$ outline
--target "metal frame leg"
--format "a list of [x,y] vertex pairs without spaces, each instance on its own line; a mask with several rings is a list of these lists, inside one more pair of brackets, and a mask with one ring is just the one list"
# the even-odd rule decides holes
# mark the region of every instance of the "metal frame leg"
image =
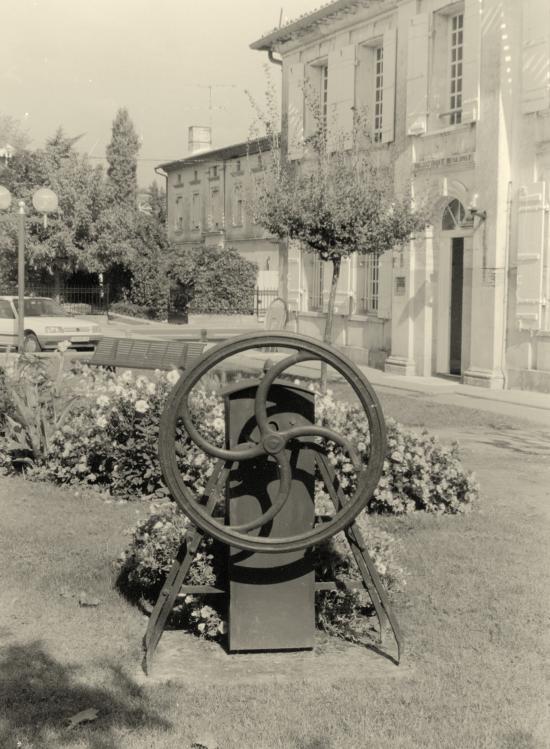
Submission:
[[[196,554],[201,541],[204,536],[203,531],[193,526],[189,530],[185,539],[178,551],[176,558],[166,579],[150,616],[144,639],[144,669],[147,674],[151,673],[153,656],[162,635],[167,620],[169,616]],[[222,479],[225,481],[232,465],[220,460],[216,464],[205,490],[205,497],[207,498],[206,509],[209,513],[213,512],[216,502],[215,489]]]
[[[385,618],[389,621],[398,649],[397,663],[400,662],[403,651],[403,640],[397,620],[392,611],[387,594],[381,581],[373,561],[368,553],[366,545],[357,523],[355,521],[344,531],[362,577],[364,586],[368,593],[374,605],[379,623],[381,642]],[[337,512],[345,501],[341,491],[336,474],[333,467],[324,454],[317,452],[316,458],[323,480]]]

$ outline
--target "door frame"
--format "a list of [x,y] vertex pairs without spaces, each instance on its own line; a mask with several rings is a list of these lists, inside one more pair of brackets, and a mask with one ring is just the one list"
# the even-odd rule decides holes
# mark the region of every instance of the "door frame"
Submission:
[[452,261],[452,239],[457,238],[464,238],[462,299],[462,349],[461,364],[463,372],[467,365],[466,356],[470,338],[466,323],[469,318],[467,309],[468,299],[465,289],[465,272],[472,247],[472,231],[467,227],[462,227],[454,230],[440,231],[438,239],[437,307],[436,348],[436,374],[450,374],[451,305]]

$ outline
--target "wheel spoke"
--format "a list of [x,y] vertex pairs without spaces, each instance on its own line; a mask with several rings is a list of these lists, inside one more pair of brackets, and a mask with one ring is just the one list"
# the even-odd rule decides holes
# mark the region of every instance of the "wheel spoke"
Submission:
[[261,381],[258,387],[255,398],[255,411],[256,421],[260,430],[262,437],[270,430],[268,423],[267,410],[267,399],[269,390],[275,380],[282,372],[298,363],[315,359],[314,355],[303,352],[298,352],[273,365],[265,375]]
[[195,443],[199,447],[206,453],[211,456],[226,461],[240,461],[253,459],[265,454],[264,446],[249,442],[239,444],[230,450],[216,447],[207,441],[198,431],[192,423],[190,411],[186,402],[180,415],[187,434]]
[[362,467],[362,463],[360,458],[355,449],[349,441],[337,433],[329,429],[313,425],[309,426],[295,427],[279,434],[286,440],[308,436],[319,436],[336,443],[343,447],[350,457],[354,467],[358,472]]

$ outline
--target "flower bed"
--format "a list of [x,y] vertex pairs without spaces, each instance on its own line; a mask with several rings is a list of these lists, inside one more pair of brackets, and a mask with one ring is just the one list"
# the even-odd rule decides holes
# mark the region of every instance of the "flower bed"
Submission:
[[[63,484],[85,484],[126,499],[148,498],[154,502],[148,519],[133,530],[130,545],[120,559],[120,586],[132,595],[154,600],[190,524],[168,498],[158,462],[159,419],[168,393],[180,376],[177,371],[141,376],[129,371],[119,374],[76,364],[69,372],[64,369],[62,351],[52,363],[32,356],[20,356],[14,370],[6,373],[6,398],[12,414],[6,416],[4,436],[0,434],[0,466],[6,474],[24,470],[28,477]],[[456,445],[448,449],[426,434],[418,435],[389,420],[388,425],[388,448],[381,479],[366,511],[358,520],[380,575],[390,593],[405,584],[394,539],[371,522],[373,513],[403,514],[418,511],[458,513],[469,510],[479,491],[472,475],[466,473],[460,463]],[[369,629],[370,600],[363,590],[338,590],[318,594],[317,624],[330,633],[347,637],[363,637]],[[330,390],[325,396],[315,393],[316,419],[352,441],[365,464],[369,462],[370,442],[367,418],[357,406],[333,399]],[[205,380],[200,387],[193,390],[189,402],[193,419],[208,442],[222,447],[225,435],[224,406],[216,379]],[[225,632],[224,602],[190,595],[175,610],[180,622],[197,634],[214,640]],[[200,498],[215,464],[180,429],[178,462],[184,482]],[[315,567],[318,581],[358,576],[347,545],[338,536],[315,550]],[[189,583],[219,585],[221,580],[226,550],[206,539],[192,570]],[[353,465],[338,445],[328,442],[327,452],[344,493],[351,496],[356,489]],[[331,511],[331,501],[321,482],[317,480],[315,496],[316,511],[319,516]]]

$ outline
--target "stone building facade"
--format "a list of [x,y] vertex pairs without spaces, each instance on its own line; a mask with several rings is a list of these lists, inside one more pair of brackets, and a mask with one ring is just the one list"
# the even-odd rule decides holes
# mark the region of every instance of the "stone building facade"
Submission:
[[216,149],[209,149],[208,135],[197,141],[190,135],[190,149],[192,153],[188,157],[159,165],[157,169],[166,175],[167,209],[167,228],[170,241],[181,248],[204,245],[235,248],[244,258],[256,263],[258,267],[258,288],[263,289],[277,289],[279,285],[279,241],[273,238],[255,221],[252,209],[255,180],[260,178],[271,155],[271,139],[261,138]]
[[[392,164],[396,189],[412,184],[413,195],[430,196],[432,225],[403,248],[380,258],[353,257],[343,270],[338,296],[337,342],[358,360],[395,372],[420,375],[456,374],[466,383],[492,388],[520,387],[550,392],[550,246],[549,234],[550,164],[550,1],[539,0],[336,0],[262,37],[251,46],[282,62],[283,132],[291,161],[307,158],[305,140],[314,125],[304,101],[304,88],[315,91],[329,131],[351,132],[354,107],[366,108],[378,157]],[[288,297],[299,331],[320,337],[328,295],[328,272],[310,255],[293,246],[288,252]]]

